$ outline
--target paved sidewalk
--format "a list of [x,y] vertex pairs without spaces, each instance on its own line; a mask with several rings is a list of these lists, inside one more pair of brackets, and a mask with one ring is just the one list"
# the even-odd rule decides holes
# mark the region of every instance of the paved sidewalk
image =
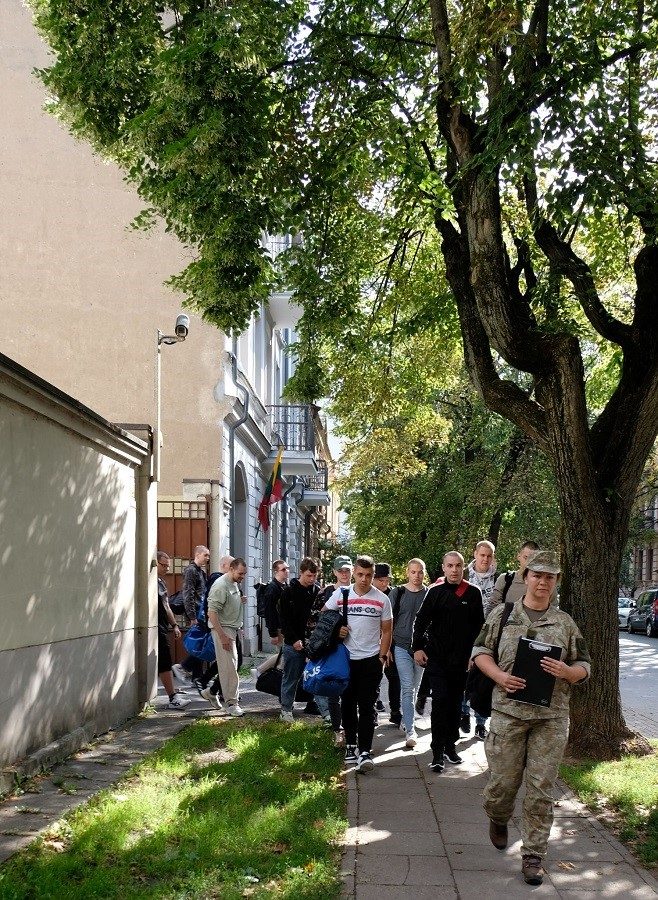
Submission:
[[375,771],[358,776],[352,768],[347,774],[349,830],[346,837],[343,871],[343,897],[358,900],[420,900],[447,897],[471,900],[536,896],[582,900],[595,898],[652,898],[658,896],[658,884],[562,784],[558,785],[558,798],[546,865],[548,873],[541,887],[526,886],[520,873],[520,836],[518,816],[510,824],[510,845],[505,852],[497,851],[488,839],[488,821],[482,807],[481,791],[486,782],[486,763],[482,742],[470,736],[457,745],[465,763],[454,767],[447,762],[443,774],[434,774],[428,767],[431,758],[428,716],[420,721],[420,740],[413,752],[404,748],[403,734],[387,723],[388,714],[381,714],[374,742]]
[[[345,840],[343,897],[358,900],[419,900],[449,897],[470,900],[536,895],[573,900],[592,900],[596,896],[614,898],[652,898],[658,896],[658,885],[611,834],[561,785],[547,863],[548,875],[541,887],[526,886],[520,875],[518,819],[510,825],[510,847],[502,854],[491,846],[480,794],[487,778],[483,744],[473,738],[459,742],[459,749],[465,760],[461,766],[449,766],[439,776],[429,770],[429,718],[420,720],[420,742],[413,752],[403,749],[403,735],[387,723],[387,714],[381,714],[375,740],[376,769],[371,774],[358,777],[352,769],[347,774],[349,828]],[[159,697],[155,715],[136,719],[99,739],[35,782],[37,793],[26,793],[0,803],[0,863],[30,843],[42,831],[103,788],[109,788],[146,754],[152,752],[196,718],[214,715],[212,708],[194,692],[188,695],[192,703],[182,712],[165,709],[166,698]],[[247,713],[275,714],[279,707],[275,699],[256,692],[251,679],[241,680],[241,704]]]

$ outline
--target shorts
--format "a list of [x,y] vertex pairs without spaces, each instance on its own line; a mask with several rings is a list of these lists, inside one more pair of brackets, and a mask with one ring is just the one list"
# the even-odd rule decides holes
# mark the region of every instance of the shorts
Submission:
[[170,671],[172,667],[172,659],[169,645],[168,636],[159,632],[158,635],[158,674],[165,672]]

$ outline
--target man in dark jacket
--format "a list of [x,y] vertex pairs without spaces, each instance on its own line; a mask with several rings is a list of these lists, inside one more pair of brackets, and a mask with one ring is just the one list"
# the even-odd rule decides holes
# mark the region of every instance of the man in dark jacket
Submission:
[[444,578],[429,590],[415,620],[412,644],[415,662],[427,668],[432,694],[431,726],[433,759],[430,767],[439,773],[444,767],[444,758],[455,765],[462,762],[456,751],[455,744],[458,739],[462,697],[465,689],[468,663],[474,642],[484,621],[481,591],[463,579],[464,560],[461,554],[452,550],[444,555],[442,567]]
[[[194,559],[186,568],[183,573],[183,581],[182,594],[185,610],[185,614],[191,626],[197,624],[197,613],[198,607],[205,594],[207,587],[207,578],[205,570],[210,560],[210,553],[207,547],[199,545],[194,548]],[[202,665],[201,661],[190,655],[180,664],[176,664],[171,668],[174,674],[181,682],[188,682],[193,678],[198,678],[202,673]]]
[[272,645],[276,646],[282,643],[279,610],[281,598],[287,587],[289,572],[289,566],[284,560],[278,559],[272,565],[273,578],[266,586],[264,590],[265,614],[265,623]]
[[303,673],[306,657],[304,640],[306,635],[307,624],[315,600],[319,592],[316,582],[318,566],[313,558],[307,557],[301,561],[299,578],[291,580],[287,590],[282,594],[279,606],[279,615],[283,639],[283,655],[284,665],[281,692],[281,720],[293,722],[293,706],[298,685]]

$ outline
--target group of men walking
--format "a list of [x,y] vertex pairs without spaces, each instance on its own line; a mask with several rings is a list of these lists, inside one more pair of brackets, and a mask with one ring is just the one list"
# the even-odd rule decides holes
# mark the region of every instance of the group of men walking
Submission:
[[[467,735],[471,730],[470,710],[464,694],[471,650],[488,612],[509,591],[509,584],[519,573],[507,573],[496,580],[494,546],[490,541],[479,541],[467,570],[462,555],[455,550],[444,554],[441,577],[428,587],[425,563],[418,557],[408,561],[405,584],[390,587],[391,566],[359,555],[354,563],[348,556],[338,556],[333,563],[334,583],[321,591],[315,582],[319,566],[313,559],[302,560],[299,577],[287,583],[288,566],[280,560],[273,565],[273,579],[268,588],[267,627],[273,644],[282,643],[283,669],[281,700],[281,720],[293,722],[293,705],[306,660],[305,642],[320,610],[342,610],[347,588],[344,624],[340,635],[350,655],[350,683],[340,703],[340,716],[325,709],[325,719],[334,727],[336,745],[345,747],[345,761],[365,773],[373,767],[371,750],[378,709],[384,708],[378,694],[383,673],[389,678],[390,722],[405,731],[405,746],[411,750],[418,742],[415,720],[425,707],[417,698],[424,679],[427,693],[431,692],[432,770],[442,772],[446,761],[456,765],[462,762],[456,748],[461,729]],[[476,714],[475,735],[483,741],[487,736],[485,719]],[[538,548],[527,541],[518,558]],[[323,698],[316,698],[322,712]]]
[[[323,611],[342,613],[337,635],[349,653],[349,683],[340,700],[315,697],[319,712],[334,730],[336,746],[344,747],[346,763],[362,774],[374,769],[372,749],[382,675],[389,675],[390,721],[404,730],[406,748],[412,750],[417,742],[415,719],[424,708],[421,684],[426,681],[431,697],[431,769],[438,773],[463,761],[457,751],[460,732],[471,733],[471,716],[465,692],[468,670],[474,665],[494,682],[490,734],[484,718],[476,713],[475,735],[484,741],[490,772],[484,806],[490,822],[489,837],[497,850],[507,847],[507,823],[512,814],[516,795],[525,776],[526,792],[523,807],[522,874],[528,884],[540,884],[552,819],[552,792],[568,734],[569,695],[571,686],[589,679],[590,663],[586,645],[574,621],[554,604],[561,566],[556,555],[527,540],[518,552],[519,569],[496,576],[494,544],[479,540],[468,566],[460,552],[451,549],[442,557],[442,575],[428,587],[425,564],[419,557],[408,561],[405,584],[390,588],[391,567],[368,556],[338,556],[333,562],[334,582],[323,589],[318,586],[319,565],[313,558],[302,559],[297,578],[288,579],[289,567],[282,559],[274,562],[272,582],[267,586],[265,620],[272,644],[279,646],[283,664],[280,718],[293,723],[294,705],[307,656],[307,642]],[[228,715],[239,716],[238,642],[245,599],[239,588],[247,570],[244,559],[227,557],[211,586],[194,607],[186,603],[187,616],[195,623],[205,613],[215,646],[217,673],[212,686],[201,689],[201,694],[222,709],[221,690]],[[514,697],[527,686],[524,678],[511,674],[520,640],[536,641],[539,648],[558,650],[557,656],[541,656],[540,667],[555,680],[553,700],[540,706]],[[173,708],[186,705],[173,688],[171,658],[165,645],[168,627],[178,628],[169,607],[163,580],[170,562],[166,554],[158,553],[161,678]],[[202,585],[194,569],[184,578],[192,592]],[[187,661],[172,670],[181,678],[193,677]],[[194,566],[201,571],[205,548],[196,548]]]

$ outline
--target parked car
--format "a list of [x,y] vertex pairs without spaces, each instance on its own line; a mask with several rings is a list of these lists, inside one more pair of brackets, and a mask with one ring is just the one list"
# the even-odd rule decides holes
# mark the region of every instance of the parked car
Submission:
[[630,613],[636,606],[636,602],[631,598],[619,596],[618,601],[618,611],[619,629],[627,629],[628,617]]
[[654,636],[658,635],[658,588],[652,588],[641,593],[636,600],[636,608],[631,610],[627,618],[627,630],[629,633],[642,632],[649,636]]

